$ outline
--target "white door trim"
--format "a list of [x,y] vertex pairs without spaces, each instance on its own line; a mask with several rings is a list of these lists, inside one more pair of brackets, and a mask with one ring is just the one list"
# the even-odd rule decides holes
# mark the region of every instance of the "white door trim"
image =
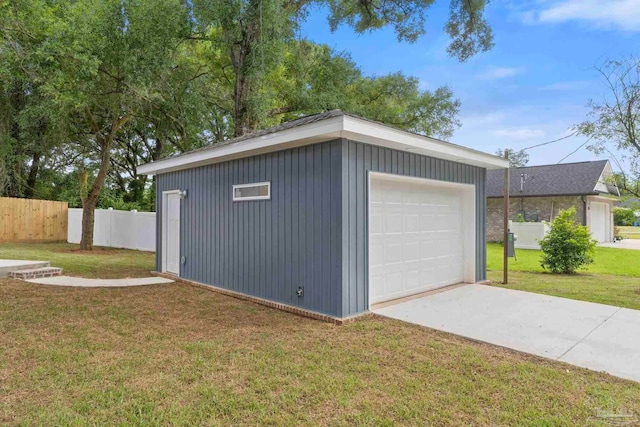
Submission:
[[[174,190],[168,190],[162,192],[162,222],[161,227],[162,237],[161,248],[162,252],[161,267],[161,272],[167,272],[167,249],[166,251],[167,243],[167,219],[168,197],[171,194],[180,194],[180,189]],[[180,239],[180,235],[178,238]],[[178,241],[178,245],[180,244]]]
[[456,183],[452,182],[416,177],[369,171],[367,175],[367,192],[366,197],[367,223],[365,236],[366,240],[366,272],[367,302],[368,310],[371,311],[371,291],[369,279],[370,273],[370,268],[369,264],[370,254],[369,230],[371,219],[370,200],[372,179],[383,179],[399,181],[419,183],[442,188],[449,188],[463,191],[463,227],[462,232],[465,237],[463,242],[464,246],[463,253],[464,260],[463,279],[465,283],[476,283],[476,277],[476,199],[475,184]]

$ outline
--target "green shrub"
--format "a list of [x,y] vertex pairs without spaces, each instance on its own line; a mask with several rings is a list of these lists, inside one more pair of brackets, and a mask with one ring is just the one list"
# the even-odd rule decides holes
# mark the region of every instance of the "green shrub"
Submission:
[[549,233],[539,242],[542,250],[542,258],[541,263],[542,267],[549,270],[554,273],[561,273],[572,274],[578,269],[591,264],[594,260],[596,241],[592,239],[587,227],[576,223],[576,211],[573,207],[569,209],[561,211],[558,215],[551,223]]
[[525,219],[522,212],[520,212],[516,214],[513,220],[513,222],[520,223],[524,223],[525,221]]
[[618,225],[614,226],[614,241],[620,241],[624,239],[624,237],[621,232],[621,231]]
[[616,226],[633,226],[635,219],[635,215],[633,209],[621,208],[614,208],[614,222]]

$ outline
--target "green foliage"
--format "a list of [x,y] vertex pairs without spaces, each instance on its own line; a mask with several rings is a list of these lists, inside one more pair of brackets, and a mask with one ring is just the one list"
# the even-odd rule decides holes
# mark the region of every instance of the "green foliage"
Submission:
[[[309,12],[327,10],[331,29],[349,24],[358,34],[390,26],[401,40],[416,42],[426,29],[426,13],[436,0],[402,0],[395,2],[370,3],[357,0],[305,0],[293,2],[278,0],[126,0],[13,0],[0,3],[0,194],[70,201],[70,206],[81,206],[77,170],[90,171],[83,197],[100,207],[107,205],[151,209],[154,199],[151,180],[136,173],[138,165],[307,115],[336,108],[406,130],[447,139],[460,125],[458,118],[460,103],[449,87],[422,89],[418,79],[398,72],[379,76],[365,76],[348,54],[298,37],[298,26]],[[451,38],[450,54],[461,60],[492,47],[491,32],[483,17],[486,1],[450,0],[450,19],[445,30]]]
[[[333,32],[341,25],[346,24],[361,34],[372,30],[390,26],[394,28],[397,38],[401,41],[416,42],[420,36],[426,33],[426,18],[428,9],[432,6],[435,0],[408,0],[375,2],[358,0],[326,0],[313,2],[328,5],[330,10],[329,21],[330,27]],[[445,29],[451,40],[446,52],[461,61],[465,61],[480,51],[487,51],[493,47],[493,37],[491,29],[483,15],[487,0],[450,0],[450,13]]]
[[623,235],[621,230],[619,226],[615,225],[617,226],[614,226],[614,241],[620,241],[624,239],[624,235]]
[[640,197],[640,57],[632,55],[616,60],[608,60],[594,68],[600,75],[607,91],[606,95],[598,94],[597,99],[588,100],[587,106],[590,110],[586,120],[574,126],[576,132],[588,138],[589,144],[587,148],[597,154],[609,154],[613,148],[623,153],[627,162],[628,172],[621,171],[615,175],[615,181],[623,194]]
[[[597,246],[595,250],[595,262],[586,267],[585,273],[590,274],[614,275],[623,276],[636,277],[640,278],[640,263],[637,262],[638,258],[638,253],[636,250]],[[541,251],[535,250],[517,249],[517,260],[512,257],[509,261],[509,270],[514,271],[542,273],[546,271],[540,264]],[[503,251],[503,247],[501,243],[487,243],[487,270],[502,271]],[[622,230],[623,234],[627,230]]]
[[[526,151],[522,150],[518,151],[511,149],[506,149],[509,155],[509,163],[511,168],[523,167],[527,165],[529,161],[529,156]],[[505,155],[505,150],[499,148],[495,153],[497,156],[504,157]]]
[[515,216],[513,220],[513,222],[520,223],[524,223],[525,221],[525,220],[524,216],[522,212],[518,212]]
[[543,253],[541,263],[542,267],[549,270],[553,273],[558,273],[573,274],[578,268],[583,268],[594,262],[596,243],[592,238],[586,226],[576,223],[576,211],[574,207],[561,211],[558,215],[551,223],[550,230],[546,237],[539,242]]
[[613,212],[614,216],[614,222],[616,226],[632,226],[635,221],[635,212],[631,209],[615,207]]
[[365,76],[348,55],[337,53],[325,45],[318,45],[304,40],[288,45],[281,66],[268,76],[269,85],[265,88],[271,96],[271,108],[260,121],[261,128],[299,117],[302,114],[311,114],[326,110],[337,109],[411,131],[436,137],[449,138],[460,125],[457,118],[460,104],[448,87],[441,87],[432,91],[421,89],[417,78],[398,73],[379,76]]
[[[195,0],[189,3],[199,39],[210,43],[216,67],[222,69],[227,83],[222,82],[224,99],[217,105],[223,108],[230,106],[230,118],[226,121],[232,123],[233,136],[243,135],[265,126],[265,122],[273,121],[274,112],[301,113],[309,104],[300,104],[306,93],[329,91],[329,97],[311,102],[317,105],[328,104],[356,114],[361,110],[366,117],[407,129],[434,135],[447,136],[459,125],[455,119],[459,106],[448,88],[444,87],[432,92],[418,90],[417,80],[397,74],[361,80],[361,88],[354,84],[354,92],[340,92],[328,82],[335,79],[332,68],[337,66],[338,76],[353,73],[341,67],[349,62],[315,60],[322,52],[317,51],[306,57],[302,52],[313,44],[295,38],[296,29],[313,5],[328,6],[330,28],[335,31],[340,25],[348,25],[359,34],[389,26],[393,28],[399,40],[414,42],[426,31],[426,13],[435,0],[404,0],[389,2],[374,2],[355,0],[304,0],[293,2],[278,0],[240,0],[231,2],[218,0]],[[488,50],[493,46],[491,30],[483,16],[486,4],[485,0],[450,0],[450,18],[445,28],[452,41],[448,52],[462,61],[479,52]],[[276,78],[292,79],[298,91],[292,92],[294,102],[276,102],[279,97],[288,98],[289,92],[274,91],[271,82]],[[294,66],[284,65],[293,58]],[[349,99],[346,94],[362,95]],[[390,98],[388,105],[384,105],[386,96]],[[340,100],[331,99],[337,93]],[[322,110],[315,108],[314,113]]]
[[104,188],[100,197],[97,207],[104,209],[112,208],[116,210],[141,210],[141,205],[137,202],[128,202],[124,201],[122,194],[119,194],[110,189]]

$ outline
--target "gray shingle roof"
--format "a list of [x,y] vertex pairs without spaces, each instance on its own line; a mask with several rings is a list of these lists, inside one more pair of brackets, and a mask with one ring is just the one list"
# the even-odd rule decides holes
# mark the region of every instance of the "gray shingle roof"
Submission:
[[[600,194],[594,190],[608,160],[596,161],[523,167],[510,169],[510,196],[541,196],[564,195],[587,195]],[[487,197],[503,197],[504,171],[498,170],[489,170],[487,174]],[[526,174],[526,178],[521,192],[521,174]]]
[[[372,123],[381,124],[388,127],[393,127],[401,130],[403,129],[353,114],[344,112],[335,108],[334,110],[327,111],[303,117],[290,121],[285,122],[274,126],[238,137],[233,138],[186,152],[172,155],[165,157],[159,160],[179,157],[196,152],[206,151],[220,147],[230,145],[247,140],[271,134],[309,124],[318,122],[336,117],[346,116],[355,118]],[[465,147],[433,137],[428,136],[429,139],[454,147],[461,147],[469,150],[478,152],[483,154],[487,154],[471,148]],[[410,131],[406,131],[421,136],[425,136]]]
[[312,115],[306,116],[274,126],[238,137],[233,138],[211,145],[202,147],[188,152],[175,155],[169,157],[177,157],[185,154],[189,154],[194,152],[203,151],[240,142],[246,140],[274,133],[308,124],[317,122],[331,118],[345,115],[345,113],[340,110],[332,110]]

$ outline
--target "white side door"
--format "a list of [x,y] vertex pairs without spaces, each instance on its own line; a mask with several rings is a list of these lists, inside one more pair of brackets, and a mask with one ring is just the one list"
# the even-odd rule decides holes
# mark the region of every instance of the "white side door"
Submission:
[[180,214],[181,200],[178,192],[169,192],[165,194],[165,209],[163,213],[164,221],[163,239],[164,271],[173,274],[179,275],[180,270]]
[[608,217],[607,212],[607,206],[605,203],[591,202],[590,205],[590,229],[593,238],[599,242],[606,242],[607,240]]

